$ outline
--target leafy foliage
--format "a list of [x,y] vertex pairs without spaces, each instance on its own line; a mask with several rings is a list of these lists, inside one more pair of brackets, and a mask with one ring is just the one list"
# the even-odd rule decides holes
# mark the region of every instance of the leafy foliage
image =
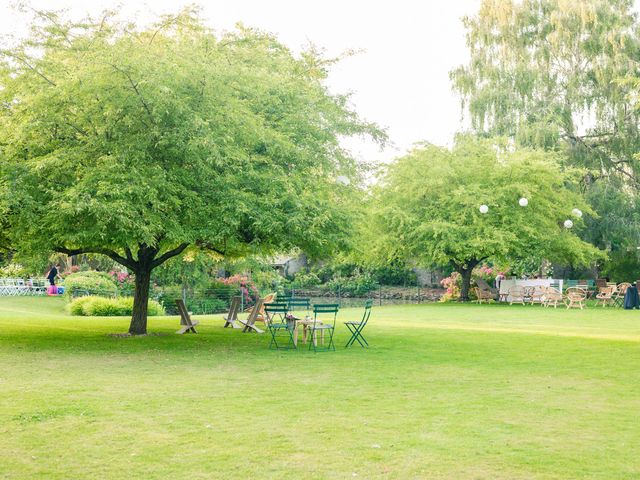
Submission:
[[454,87],[461,95],[475,132],[488,135],[508,135],[519,144],[564,152],[563,160],[586,169],[581,185],[599,216],[588,220],[583,238],[602,248],[611,248],[613,264],[605,267],[605,271],[637,271],[638,257],[632,254],[625,260],[626,252],[636,246],[638,235],[637,205],[640,192],[640,165],[638,154],[640,150],[639,67],[637,60],[640,43],[640,26],[633,2],[628,0],[566,2],[559,0],[534,0],[519,2],[508,0],[484,0],[477,14],[464,19],[471,61],[451,72]]
[[[452,265],[463,277],[462,299],[467,297],[472,270],[485,259],[505,262],[513,259],[534,257],[565,261],[574,264],[586,264],[601,256],[599,251],[562,226],[565,219],[571,218],[572,208],[580,208],[588,215],[591,211],[579,194],[566,187],[571,175],[561,171],[553,155],[540,151],[521,149],[513,151],[494,141],[475,139],[471,137],[459,137],[452,151],[430,145],[422,145],[389,166],[377,195],[377,207],[371,221],[371,255],[383,260],[412,259],[425,265]],[[529,198],[528,207],[520,207],[518,201],[522,197]],[[481,204],[489,205],[489,212],[484,215],[478,211]],[[574,219],[577,228],[581,227],[579,219]]]
[[104,272],[86,271],[79,272],[70,274],[64,277],[65,296],[73,298],[75,294],[86,294],[86,292],[103,296],[114,296],[119,292],[116,283],[110,275]]
[[[85,296],[74,299],[69,305],[69,311],[72,315],[83,316],[126,316],[132,314],[134,301],[133,297],[123,297],[111,298],[96,296]],[[165,315],[163,307],[156,300],[150,300],[148,307],[148,315],[153,316]]]
[[[348,106],[348,97],[330,94],[324,82],[332,62],[311,49],[296,57],[273,36],[244,27],[218,36],[206,28],[194,9],[187,9],[147,29],[117,22],[109,15],[76,25],[50,12],[40,14],[26,42],[0,51],[0,144],[3,148],[0,174],[12,242],[21,250],[31,252],[54,249],[67,254],[102,253],[136,273],[136,297],[141,296],[129,332],[146,332],[145,306],[151,270],[195,244],[227,256],[300,247],[311,253],[327,252],[340,247],[348,236],[351,213],[349,198],[358,193],[359,168],[338,140],[352,135],[369,135],[381,140],[385,136],[374,126],[361,120]],[[352,187],[335,184],[337,174],[352,178]]]

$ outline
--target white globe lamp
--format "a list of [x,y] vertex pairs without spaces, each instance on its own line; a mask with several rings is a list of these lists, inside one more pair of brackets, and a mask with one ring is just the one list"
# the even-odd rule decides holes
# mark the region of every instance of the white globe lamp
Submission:
[[566,221],[565,219],[564,226],[565,228],[569,229],[573,227],[573,222],[571,220],[567,219]]
[[479,208],[479,210],[481,214],[485,214],[488,213],[489,209],[489,208],[486,204],[482,204]]
[[574,208],[572,211],[572,215],[577,218],[581,218],[583,214],[581,210],[577,208]]
[[522,207],[527,207],[529,202],[528,203],[528,199],[523,197],[519,199],[519,205]]

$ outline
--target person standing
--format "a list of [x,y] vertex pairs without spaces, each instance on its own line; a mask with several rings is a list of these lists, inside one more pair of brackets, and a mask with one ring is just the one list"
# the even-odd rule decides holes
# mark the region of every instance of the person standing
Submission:
[[55,281],[59,273],[58,268],[59,268],[59,264],[54,264],[56,265],[53,265],[46,277],[48,279],[51,286],[55,286]]

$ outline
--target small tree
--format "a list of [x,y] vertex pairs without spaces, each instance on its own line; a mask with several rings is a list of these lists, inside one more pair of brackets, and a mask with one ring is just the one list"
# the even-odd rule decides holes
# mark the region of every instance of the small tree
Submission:
[[340,174],[356,179],[357,165],[338,143],[341,136],[368,134],[379,140],[383,135],[373,126],[363,122],[347,107],[347,97],[330,95],[323,83],[331,63],[310,49],[297,58],[272,36],[245,28],[219,36],[208,30],[190,9],[146,29],[119,23],[106,14],[102,19],[73,24],[48,11],[38,15],[30,36],[22,43],[2,50],[0,69],[0,115],[1,177],[5,186],[11,239],[22,251],[33,252],[49,249],[68,254],[101,253],[135,272],[135,301],[129,333],[146,334],[149,286],[152,270],[193,245],[227,255],[300,246],[311,253],[338,247],[349,226],[349,213],[340,199],[356,190],[334,182]]
[[[525,256],[536,256],[555,261],[568,261],[575,264],[586,264],[599,255],[599,251],[562,226],[565,219],[571,218],[578,224],[579,220],[570,216],[573,208],[589,211],[581,196],[567,187],[568,176],[562,172],[550,153],[531,150],[510,151],[494,142],[460,136],[453,150],[423,144],[389,166],[375,199],[376,207],[373,221],[375,242],[371,252],[380,259],[412,259],[427,265],[451,265],[462,277],[461,300],[468,301],[472,270],[481,262],[488,259],[504,261]],[[519,206],[519,198],[529,199],[529,206]],[[478,210],[484,203],[490,208],[484,215]]]

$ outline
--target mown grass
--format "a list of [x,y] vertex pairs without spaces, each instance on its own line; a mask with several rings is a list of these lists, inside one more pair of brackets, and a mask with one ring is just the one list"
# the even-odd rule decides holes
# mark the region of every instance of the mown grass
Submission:
[[[448,305],[427,305],[375,307],[368,333],[371,349],[344,349],[346,328],[339,328],[337,353],[313,353],[306,351],[278,352],[267,350],[268,336],[250,335],[222,328],[220,317],[202,317],[199,335],[176,336],[177,318],[150,318],[150,330],[169,335],[138,338],[113,338],[107,334],[126,331],[128,319],[68,317],[61,299],[0,298],[0,478],[99,479],[389,478],[498,479],[640,478],[640,312],[591,308],[585,311],[547,310],[540,307]],[[341,321],[357,317],[359,310],[341,310]]]

